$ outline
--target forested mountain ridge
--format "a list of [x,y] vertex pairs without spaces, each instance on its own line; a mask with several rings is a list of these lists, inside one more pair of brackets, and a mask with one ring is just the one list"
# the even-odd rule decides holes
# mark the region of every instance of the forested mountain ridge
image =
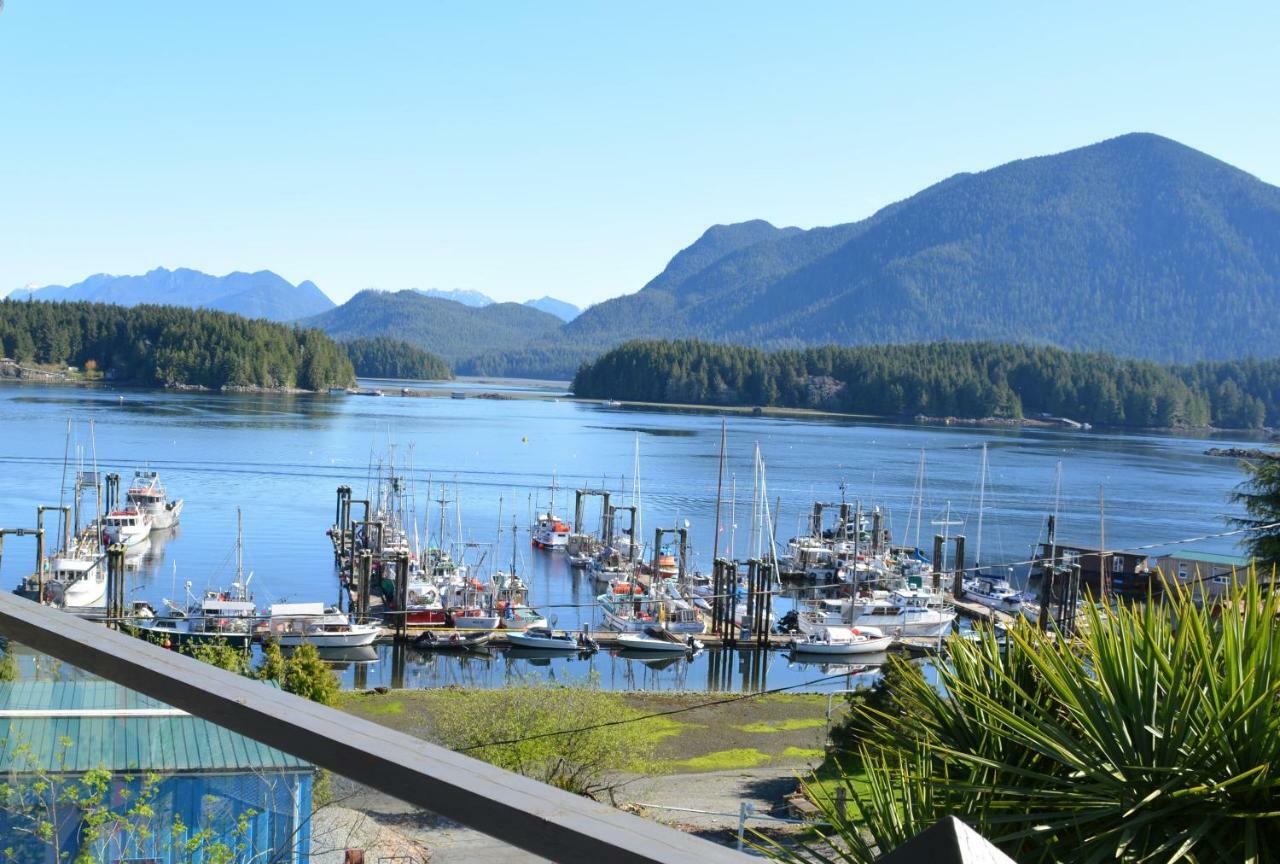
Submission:
[[416,291],[385,292],[370,289],[358,293],[341,306],[300,322],[306,326],[315,327],[340,340],[385,336],[404,341],[437,355],[451,364],[475,355],[500,348],[515,348],[558,329],[563,323],[555,316],[518,303],[497,303],[480,307],[470,307],[455,301],[426,296]]
[[884,416],[925,415],[966,418],[1023,418],[1045,414],[1116,427],[1150,428],[1191,427],[1251,428],[1280,424],[1280,360],[1203,362],[1194,366],[1170,366],[1098,353],[1070,352],[1054,348],[982,342],[945,342],[852,347],[828,346],[767,352],[752,348],[687,340],[631,342],[612,350],[578,370],[571,389],[580,398],[611,398],[660,403],[795,407]]
[[87,301],[122,305],[157,304],[211,309],[275,321],[289,321],[317,314],[333,307],[333,303],[313,282],[305,281],[295,285],[269,270],[248,273],[239,271],[217,276],[186,268],[171,270],[160,267],[141,275],[96,274],[69,286],[53,285],[32,289],[21,289],[10,293],[11,298],[50,301]]
[[779,229],[760,221],[717,227],[680,254],[641,291],[592,306],[553,337],[470,362],[494,373],[544,363],[530,375],[566,374],[602,350],[633,338],[699,338],[765,347],[982,339],[1050,345],[1165,361],[1190,362],[1272,353],[1280,340],[1280,189],[1210,156],[1155,134],[1132,134],[1058,154],[1021,160],[981,172],[955,175],[856,223],[807,230]]
[[355,375],[346,351],[323,333],[217,311],[145,304],[131,307],[87,302],[34,302],[0,299],[0,353],[19,362],[76,367],[125,383],[166,386],[323,390],[354,383]]

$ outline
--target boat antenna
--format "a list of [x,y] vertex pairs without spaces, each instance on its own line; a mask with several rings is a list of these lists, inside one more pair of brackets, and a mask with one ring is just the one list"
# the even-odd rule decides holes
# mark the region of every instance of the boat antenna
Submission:
[[242,529],[242,515],[241,508],[237,505],[237,527],[236,550],[236,582],[241,582],[243,575],[243,567],[242,554],[243,550]]

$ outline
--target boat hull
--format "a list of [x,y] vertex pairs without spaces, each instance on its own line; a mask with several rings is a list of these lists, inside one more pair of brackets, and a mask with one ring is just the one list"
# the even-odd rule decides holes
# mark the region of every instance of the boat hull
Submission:
[[625,633],[617,637],[616,643],[619,647],[627,650],[651,653],[682,654],[697,650],[697,646],[660,640],[637,634]]
[[280,647],[295,647],[305,644],[311,644],[319,649],[334,648],[354,648],[372,645],[380,635],[377,628],[361,629],[352,632],[307,634],[280,634],[275,637]]
[[553,651],[567,653],[575,653],[583,650],[575,641],[570,640],[533,637],[526,634],[513,632],[506,635],[507,642],[513,647],[546,651]]
[[884,653],[891,645],[893,637],[886,636],[871,638],[861,642],[839,643],[818,643],[796,642],[793,646],[793,652],[799,655],[855,655]]

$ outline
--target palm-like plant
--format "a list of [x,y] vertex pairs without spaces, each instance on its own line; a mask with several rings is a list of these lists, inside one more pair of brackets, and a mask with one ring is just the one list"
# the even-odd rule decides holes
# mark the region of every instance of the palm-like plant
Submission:
[[950,640],[950,662],[939,668],[940,689],[913,679],[905,683],[921,710],[912,726],[881,714],[877,733],[862,743],[859,754],[868,779],[847,785],[850,818],[841,819],[833,798],[818,797],[832,830],[817,842],[770,852],[791,860],[869,862],[949,814],[961,818],[1019,862],[1070,861],[1194,862],[1261,861],[1280,857],[1280,636],[1278,595],[1262,593],[1250,575],[1216,608],[1171,583],[1163,601],[1110,609],[1087,603],[1079,636],[1064,639],[1025,624],[1011,628],[1004,650],[990,633],[977,641]]

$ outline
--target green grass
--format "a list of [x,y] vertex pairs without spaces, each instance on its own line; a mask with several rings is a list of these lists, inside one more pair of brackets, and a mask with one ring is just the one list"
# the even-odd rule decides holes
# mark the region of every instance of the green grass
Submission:
[[822,727],[826,725],[826,718],[791,718],[776,723],[758,722],[734,726],[738,730],[750,733],[770,733],[783,732]]
[[826,751],[821,748],[805,748],[793,746],[789,746],[783,750],[780,755],[784,758],[809,759],[818,759],[826,756]]
[[[830,800],[835,798],[837,788],[843,785],[846,777],[851,779],[856,790],[861,794],[865,794],[867,789],[867,778],[866,771],[861,761],[856,755],[847,753],[828,754],[826,759],[814,771],[811,775],[802,778],[806,795],[810,800],[823,799]],[[855,812],[855,806],[851,800],[849,805],[851,813]]]
[[678,721],[665,717],[654,717],[641,722],[641,726],[646,736],[655,741],[660,741],[679,736],[692,729],[702,728],[702,724],[687,723]]
[[756,748],[736,748],[726,750],[716,751],[687,759],[670,761],[665,765],[674,770],[699,771],[718,771],[751,768],[770,762],[772,757]]

